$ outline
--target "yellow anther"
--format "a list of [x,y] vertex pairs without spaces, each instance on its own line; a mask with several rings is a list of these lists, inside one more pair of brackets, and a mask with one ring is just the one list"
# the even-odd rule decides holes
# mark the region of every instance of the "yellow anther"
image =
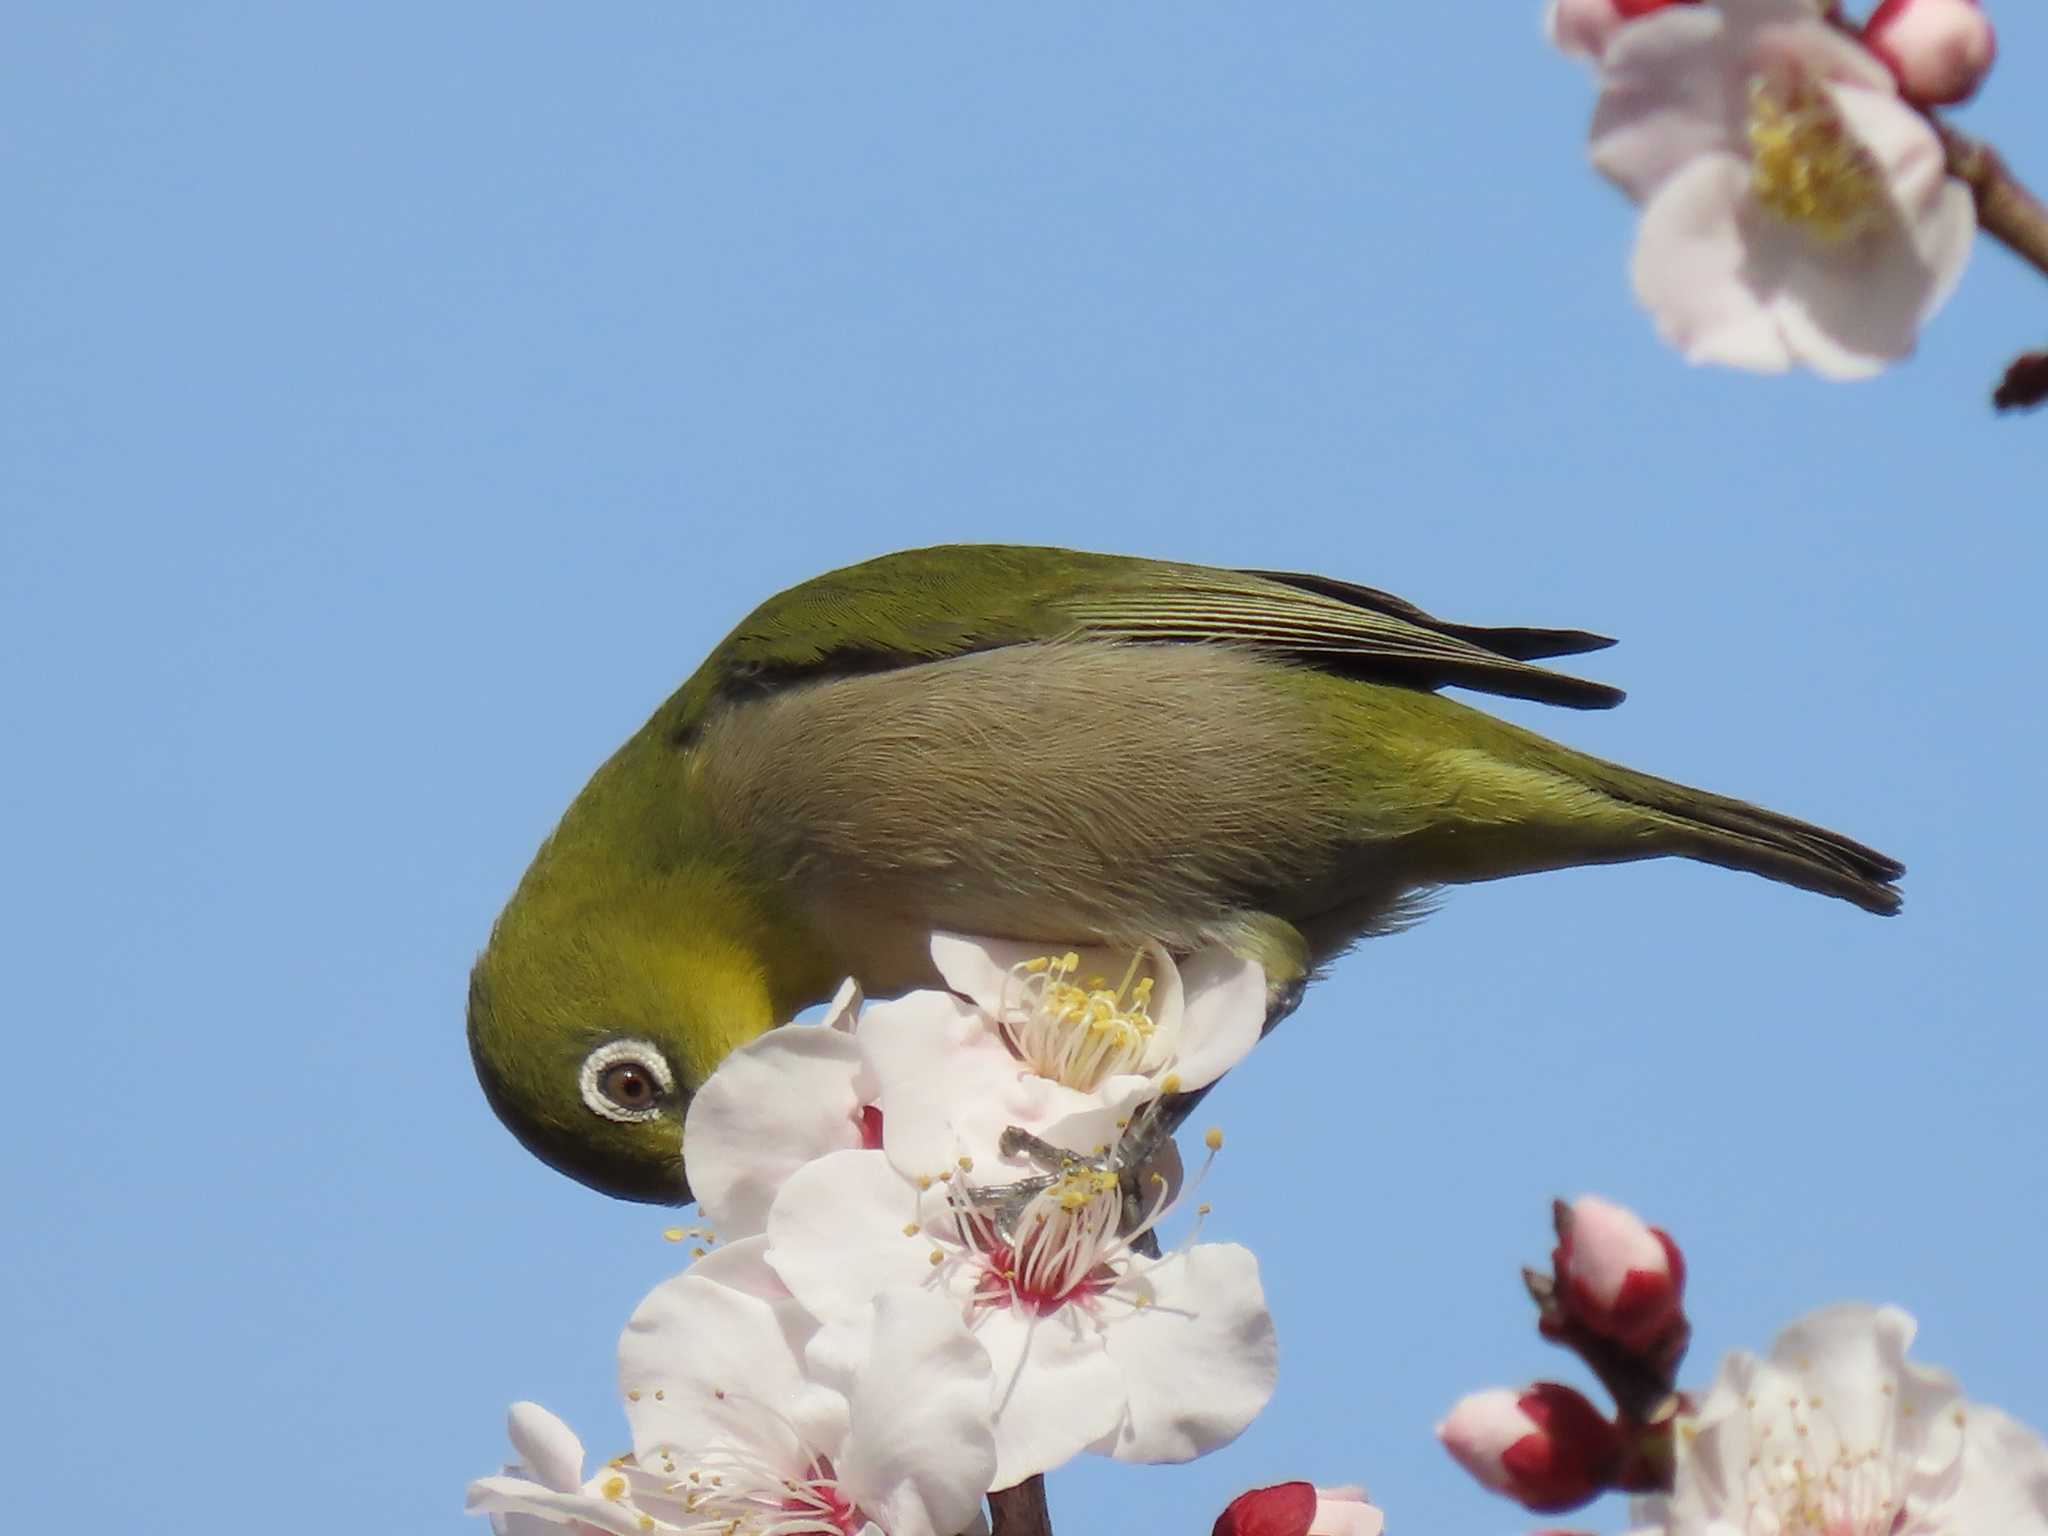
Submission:
[[903,1235],[910,1237],[916,1237],[921,1230],[920,1223],[913,1221],[905,1224],[902,1229]]
[[626,1394],[629,1401],[636,1402],[640,1400],[642,1393],[637,1389],[629,1389]]
[[1865,233],[1883,214],[1889,202],[1882,173],[1868,150],[1856,139],[1823,87],[1799,80],[1783,93],[1761,78],[1751,82],[1747,132],[1751,153],[1751,192],[1761,206],[1824,243],[1835,243]]
[[973,1167],[973,1160],[971,1156],[963,1155],[957,1159],[957,1166],[962,1171],[971,1171]]
[[945,1259],[944,1251],[935,1246],[930,1252],[928,1258],[931,1265],[935,1267],[941,1265]]
[[1212,1152],[1219,1151],[1223,1144],[1223,1134],[1218,1127],[1210,1127],[1204,1134],[1204,1143],[1207,1149]]
[[627,1487],[626,1478],[615,1475],[605,1480],[601,1487],[602,1496],[610,1500],[618,1500],[624,1497]]
[[683,1228],[677,1227],[670,1227],[663,1230],[662,1237],[665,1241],[673,1243],[681,1242],[687,1234]]

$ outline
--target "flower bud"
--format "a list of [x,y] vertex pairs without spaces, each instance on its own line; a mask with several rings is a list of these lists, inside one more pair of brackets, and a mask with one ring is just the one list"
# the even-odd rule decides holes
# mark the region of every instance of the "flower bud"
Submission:
[[1575,1508],[1605,1490],[1623,1447],[1618,1430],[1582,1394],[1560,1384],[1541,1382],[1519,1391],[1499,1387],[1463,1397],[1437,1429],[1438,1439],[1461,1465],[1482,1483],[1536,1512],[1551,1513]]
[[1380,1536],[1384,1524],[1382,1513],[1368,1502],[1362,1489],[1356,1487],[1318,1488],[1302,1480],[1246,1491],[1231,1502],[1214,1525],[1211,1536]]
[[1905,98],[1923,106],[1953,105],[1973,96],[1991,67],[1996,53],[1995,32],[1977,0],[1883,0],[1864,25],[1862,39],[1866,46],[1891,69]]
[[1553,1255],[1558,1301],[1566,1317],[1597,1336],[1615,1341],[1634,1354],[1675,1366],[1675,1359],[1664,1360],[1676,1335],[1687,1328],[1681,1303],[1685,1273],[1682,1254],[1666,1233],[1643,1223],[1632,1211],[1594,1196],[1583,1196],[1570,1206],[1558,1208],[1559,1245]]

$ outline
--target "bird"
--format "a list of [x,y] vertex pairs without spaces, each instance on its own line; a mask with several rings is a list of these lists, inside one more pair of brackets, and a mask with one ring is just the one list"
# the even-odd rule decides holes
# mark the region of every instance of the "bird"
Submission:
[[957,544],[892,553],[811,579],[757,606],[593,776],[548,836],[496,922],[470,976],[467,1037],[485,1099],[525,1147],[554,1168],[613,1197],[662,1204],[690,1200],[682,1123],[691,1097],[729,1052],[854,979],[873,996],[939,984],[928,953],[933,932],[1106,946],[1225,947],[1262,964],[1278,998],[1292,998],[1353,944],[1415,922],[1441,887],[1567,867],[1675,856],[1753,873],[1886,915],[1899,911],[1900,862],[1819,826],[1593,758],[1445,695],[1452,688],[1585,710],[1612,707],[1621,691],[1539,664],[1613,643],[1582,630],[1452,624],[1384,591],[1309,573],[1239,570],[1047,547]]

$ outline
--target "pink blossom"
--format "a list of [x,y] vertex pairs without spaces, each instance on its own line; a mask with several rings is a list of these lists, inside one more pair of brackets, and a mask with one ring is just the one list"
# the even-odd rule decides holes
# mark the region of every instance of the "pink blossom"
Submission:
[[1665,339],[1693,360],[1770,372],[1801,366],[1834,378],[1867,377],[1912,350],[1919,328],[1950,294],[1967,258],[1976,222],[1969,191],[1947,176],[1944,148],[1927,120],[1900,98],[1890,72],[1873,54],[1824,20],[1811,0],[1723,0],[1716,6],[1674,5],[1624,27],[1602,56],[1603,92],[1594,119],[1591,150],[1595,165],[1644,206],[1632,266],[1635,289]]

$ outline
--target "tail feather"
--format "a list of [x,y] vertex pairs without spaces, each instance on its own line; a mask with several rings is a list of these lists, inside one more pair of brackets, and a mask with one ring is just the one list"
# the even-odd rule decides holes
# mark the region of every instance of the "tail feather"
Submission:
[[1893,915],[1901,909],[1903,899],[1895,884],[1906,872],[1902,863],[1859,842],[1819,826],[1739,801],[1632,773],[1621,782],[1601,786],[1612,795],[1651,812],[1668,831],[1669,851],[1700,861],[1767,876],[1803,889],[1840,897],[1876,914]]

